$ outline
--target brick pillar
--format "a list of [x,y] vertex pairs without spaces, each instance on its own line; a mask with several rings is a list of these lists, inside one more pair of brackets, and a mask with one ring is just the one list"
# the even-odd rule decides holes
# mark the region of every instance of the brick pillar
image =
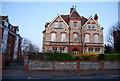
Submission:
[[103,70],[104,70],[104,61],[101,61],[100,64],[101,65],[100,69]]
[[29,54],[24,54],[24,70],[28,70],[28,58]]
[[77,61],[77,70],[80,70],[80,61]]

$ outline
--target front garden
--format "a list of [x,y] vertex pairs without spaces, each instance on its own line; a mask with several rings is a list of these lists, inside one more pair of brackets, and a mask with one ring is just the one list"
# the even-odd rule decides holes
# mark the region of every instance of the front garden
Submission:
[[54,53],[50,52],[52,53],[37,54],[29,54],[29,59],[32,60],[44,60],[59,61],[68,61],[83,60],[120,60],[120,54],[100,54],[92,53],[82,54],[74,55],[67,53],[60,53],[56,52]]

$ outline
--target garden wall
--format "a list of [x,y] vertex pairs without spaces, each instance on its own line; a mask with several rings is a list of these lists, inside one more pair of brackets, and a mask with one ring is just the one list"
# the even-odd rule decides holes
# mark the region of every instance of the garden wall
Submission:
[[47,61],[33,60],[29,60],[27,65],[28,65],[28,68],[26,69],[31,70],[92,70],[107,69],[120,69],[119,67],[120,63],[120,61]]

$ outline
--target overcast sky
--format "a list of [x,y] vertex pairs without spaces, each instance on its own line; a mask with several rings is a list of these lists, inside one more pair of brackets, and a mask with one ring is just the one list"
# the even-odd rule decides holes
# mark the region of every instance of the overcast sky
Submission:
[[[9,20],[12,25],[18,25],[20,30],[20,35],[29,39],[40,48],[41,51],[42,45],[42,31],[44,30],[44,26],[46,22],[50,22],[59,14],[65,14],[63,15],[69,14],[70,9],[72,6],[73,5],[77,6],[76,10],[77,10],[80,15],[80,16],[84,16],[84,17],[88,18],[92,15],[93,16],[97,13],[99,17],[99,19],[98,21],[101,26],[104,27],[104,39],[106,39],[106,38],[109,34],[109,30],[113,24],[114,26],[118,21],[118,3],[116,2],[3,2],[2,5],[2,15],[7,15],[9,16]],[[106,41],[104,40],[105,42],[106,44]]]

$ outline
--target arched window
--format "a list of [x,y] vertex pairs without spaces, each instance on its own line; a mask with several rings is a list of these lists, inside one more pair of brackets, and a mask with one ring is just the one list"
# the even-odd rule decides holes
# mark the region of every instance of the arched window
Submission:
[[94,42],[97,43],[98,43],[98,34],[94,34]]
[[64,41],[66,41],[66,35],[67,34],[63,33],[61,35],[61,39],[62,43]]
[[55,41],[56,39],[56,33],[51,33],[51,41]]
[[85,42],[89,42],[89,34],[85,34],[85,39],[84,40]]
[[74,34],[74,42],[77,42],[78,40],[78,34]]

